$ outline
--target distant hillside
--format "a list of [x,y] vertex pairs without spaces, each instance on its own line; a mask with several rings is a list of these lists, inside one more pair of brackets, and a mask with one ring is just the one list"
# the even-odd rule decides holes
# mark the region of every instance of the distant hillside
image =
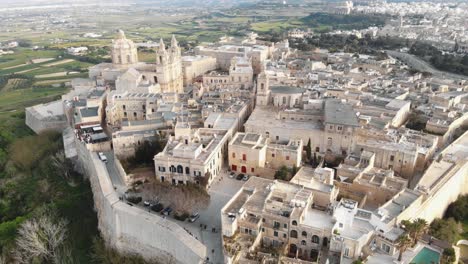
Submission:
[[313,28],[323,28],[328,27],[329,30],[354,30],[364,29],[372,26],[384,26],[388,18],[384,15],[373,15],[355,14],[345,15],[325,13],[313,13],[306,17],[299,19],[307,26]]

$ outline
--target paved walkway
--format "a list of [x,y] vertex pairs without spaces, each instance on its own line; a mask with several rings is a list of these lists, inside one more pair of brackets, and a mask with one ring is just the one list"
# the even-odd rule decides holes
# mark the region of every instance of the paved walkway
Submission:
[[[200,218],[193,223],[186,221],[182,222],[175,219],[170,216],[165,218],[183,227],[186,231],[204,244],[207,248],[207,255],[209,258],[209,263],[216,264],[220,264],[224,263],[224,258],[222,246],[221,221],[221,216],[220,212],[222,208],[237,192],[245,182],[229,178],[227,172],[222,172],[218,178],[218,180],[211,185],[208,191],[210,195],[210,203],[206,209],[200,211]],[[106,166],[112,182],[119,195],[123,195],[127,189],[115,165],[113,152],[104,152],[108,160]],[[153,213],[158,214],[139,204],[139,206]]]

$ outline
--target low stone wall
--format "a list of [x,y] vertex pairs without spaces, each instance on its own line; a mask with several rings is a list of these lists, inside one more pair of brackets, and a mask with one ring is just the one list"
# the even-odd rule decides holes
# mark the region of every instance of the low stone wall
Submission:
[[131,178],[129,176],[125,171],[125,170],[122,165],[118,157],[114,156],[114,161],[118,174],[119,172],[119,177],[121,178],[123,183],[124,183],[128,186],[129,186],[133,183]]
[[83,170],[89,177],[93,193],[95,206],[98,216],[98,227],[102,236],[110,245],[122,252],[133,253],[140,255],[147,259],[155,259],[163,263],[203,263],[206,257],[206,247],[202,243],[191,236],[180,226],[161,217],[134,206],[132,206],[120,200],[112,185],[105,165],[91,152],[86,149],[83,144],[75,141],[79,161]]

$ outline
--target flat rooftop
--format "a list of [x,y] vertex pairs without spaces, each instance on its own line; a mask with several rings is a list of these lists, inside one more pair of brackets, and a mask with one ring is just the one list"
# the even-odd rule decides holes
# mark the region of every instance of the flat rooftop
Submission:
[[351,105],[345,104],[338,100],[335,100],[326,100],[325,105],[325,123],[335,124],[342,125],[358,127],[359,126],[358,119],[354,110]]
[[82,108],[80,109],[80,113],[82,117],[89,117],[98,116],[98,111],[99,107],[88,107],[86,108]]
[[305,92],[306,90],[307,89],[297,87],[289,86],[271,86],[270,89],[272,93],[283,94],[300,94]]
[[278,113],[278,109],[274,107],[266,106],[268,107],[261,106],[257,106],[254,110],[249,118],[245,124],[245,126],[265,127],[270,128],[279,128],[291,130],[291,129],[304,130],[319,130],[323,129],[323,125],[321,122],[308,120],[301,121],[297,120],[279,119],[277,117]]

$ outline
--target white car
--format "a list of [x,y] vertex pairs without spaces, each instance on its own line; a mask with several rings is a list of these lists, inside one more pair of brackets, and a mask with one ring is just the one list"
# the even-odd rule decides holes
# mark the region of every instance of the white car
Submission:
[[194,222],[200,217],[199,213],[198,212],[193,214],[190,216],[190,217],[189,221],[193,223]]
[[103,152],[99,152],[98,155],[99,159],[105,163],[107,163],[107,158],[104,154]]

